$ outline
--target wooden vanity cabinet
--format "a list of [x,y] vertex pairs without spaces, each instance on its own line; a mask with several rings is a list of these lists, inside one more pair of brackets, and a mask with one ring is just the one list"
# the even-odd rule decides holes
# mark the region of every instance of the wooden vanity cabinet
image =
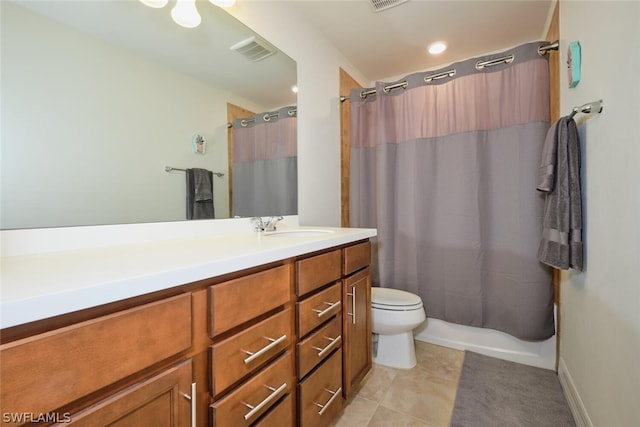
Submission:
[[29,424],[30,420],[18,416],[22,414],[45,414],[53,421],[83,425],[105,425],[116,420],[126,423],[130,421],[139,426],[175,425],[189,425],[191,420],[191,403],[184,396],[191,398],[192,362],[180,355],[190,348],[192,341],[192,317],[191,294],[186,293],[84,321],[0,345],[0,358],[2,377],[0,396],[3,413],[15,418],[5,425]]
[[329,425],[341,411],[344,402],[353,388],[372,367],[371,341],[370,274],[371,247],[369,240],[301,258],[296,261],[296,328],[298,339],[296,347],[296,370],[298,381],[298,403],[297,424],[306,427],[323,427]]
[[371,292],[371,276],[370,272],[371,246],[370,242],[366,241],[345,248],[343,252],[343,272],[344,276],[343,295],[344,306],[343,315],[343,335],[344,339],[343,352],[343,395],[348,397],[353,387],[359,383],[372,367]]
[[343,295],[341,277],[342,249],[336,249],[296,261],[296,329],[298,337],[296,370],[298,382],[297,391],[298,402],[297,425],[313,427],[328,426],[343,407],[342,391],[342,327]]
[[[0,398],[3,414],[49,414],[58,418],[49,421],[82,425],[189,426],[237,427],[242,426],[281,427],[291,426],[322,427],[329,425],[338,415],[349,392],[371,367],[369,242],[363,241],[184,285],[160,292],[60,316],[42,324],[18,326],[0,346],[1,381]],[[24,418],[7,423],[3,417],[3,425],[30,424]]]
[[208,288],[209,298],[208,318],[211,341],[209,352],[210,425],[217,427],[237,427],[254,425],[269,426],[293,426],[294,410],[291,392],[295,390],[294,349],[295,336],[294,332],[293,287],[293,264],[288,263],[214,285]]

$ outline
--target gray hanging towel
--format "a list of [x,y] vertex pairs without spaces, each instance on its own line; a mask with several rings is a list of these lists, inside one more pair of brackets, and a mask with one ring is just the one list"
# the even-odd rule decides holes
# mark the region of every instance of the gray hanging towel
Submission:
[[186,169],[186,213],[187,219],[214,219],[213,191],[213,173],[205,169],[192,168],[194,169]]
[[539,174],[538,190],[546,193],[542,230],[542,236],[536,257],[542,262],[558,269],[583,269],[582,232],[582,203],[580,183],[580,148],[579,137],[576,124],[571,115],[560,119],[552,125],[547,134],[543,149],[542,158]]

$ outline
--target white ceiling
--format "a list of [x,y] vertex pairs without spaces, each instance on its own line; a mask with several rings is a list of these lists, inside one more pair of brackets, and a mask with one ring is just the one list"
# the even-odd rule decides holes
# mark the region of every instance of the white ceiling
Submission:
[[[554,0],[412,0],[381,12],[373,12],[368,0],[286,0],[284,4],[319,30],[370,81],[360,82],[365,85],[377,80],[388,80],[418,71],[433,69],[467,58],[505,49],[526,42],[542,39]],[[203,0],[196,2],[204,23],[196,29],[184,29],[173,23],[170,17],[170,7],[151,9],[137,1],[93,0],[29,0],[16,3],[106,41],[132,50],[236,93],[261,105],[277,107],[295,103],[295,96],[289,89],[296,79],[295,63],[281,52],[258,63],[251,63],[245,58],[229,50],[229,46],[254,33],[225,12]],[[450,47],[443,54],[432,56],[426,53],[427,44],[439,40],[446,41]],[[236,0],[240,2],[258,0]]]
[[252,62],[239,53],[229,50],[231,46],[252,36],[258,36],[254,32],[225,11],[204,0],[198,0],[197,7],[203,23],[195,29],[185,29],[174,23],[169,15],[172,5],[159,9],[150,8],[135,0],[22,0],[13,2],[0,0],[18,5],[92,37],[135,53],[146,58],[220,87],[267,108],[277,108],[296,103],[296,96],[290,89],[296,82],[296,63],[281,51],[259,62]]
[[[383,80],[425,70],[438,68],[456,61],[505,49],[527,42],[543,39],[554,0],[501,0],[497,1],[475,0],[466,1],[450,0],[411,0],[380,12],[374,13],[369,0],[296,0],[288,2],[291,7],[301,14],[332,42],[353,65],[371,81]],[[444,53],[434,56],[426,52],[427,45],[436,41],[445,41],[449,47]]]

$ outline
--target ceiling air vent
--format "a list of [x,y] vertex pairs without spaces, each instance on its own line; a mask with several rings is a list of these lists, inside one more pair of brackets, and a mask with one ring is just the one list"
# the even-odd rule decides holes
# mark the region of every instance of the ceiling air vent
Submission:
[[254,36],[252,36],[230,47],[230,49],[238,52],[251,61],[256,62],[266,58],[276,53],[277,49],[265,41]]
[[408,1],[409,0],[370,0],[370,4],[374,12],[379,12],[399,5]]

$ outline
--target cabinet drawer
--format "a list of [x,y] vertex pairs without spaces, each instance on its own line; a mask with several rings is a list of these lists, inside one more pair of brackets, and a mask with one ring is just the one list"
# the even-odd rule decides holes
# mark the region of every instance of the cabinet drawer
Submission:
[[294,427],[293,416],[293,399],[290,393],[274,408],[259,421],[253,427]]
[[298,378],[302,378],[320,362],[328,357],[336,348],[340,348],[342,344],[342,318],[336,315],[331,321],[302,341],[297,344],[297,368]]
[[344,255],[343,270],[343,274],[347,275],[371,264],[371,245],[370,240],[362,243],[344,248],[343,257]]
[[337,280],[341,277],[341,250],[338,249],[327,253],[300,260],[296,262],[297,278],[297,283],[296,292],[298,296],[302,296],[322,286]]
[[225,340],[210,347],[211,359],[211,380],[212,396],[217,395],[233,384],[257,370],[291,345],[293,333],[292,318],[292,309],[287,309]]
[[212,337],[229,330],[273,309],[288,303],[291,299],[291,277],[289,264],[278,267],[215,285],[209,288],[209,333]]
[[293,379],[292,374],[292,361],[291,353],[287,352],[273,363],[222,399],[210,405],[213,423],[213,427],[231,427],[248,426],[253,423],[270,408],[274,406],[280,399],[290,391]]
[[323,291],[296,304],[297,308],[297,329],[299,338],[303,337],[312,330],[330,318],[335,314],[341,312],[342,286],[341,282],[337,282],[332,286]]
[[2,377],[0,397],[3,411],[9,413],[42,413],[54,410],[190,348],[191,344],[191,294],[182,294],[177,296],[37,335],[0,346],[0,358]]
[[332,356],[327,359],[321,366],[308,377],[298,385],[299,409],[300,425],[306,427],[317,427],[329,425],[341,410],[343,405],[341,384],[342,378],[342,363],[341,352],[335,352]]

